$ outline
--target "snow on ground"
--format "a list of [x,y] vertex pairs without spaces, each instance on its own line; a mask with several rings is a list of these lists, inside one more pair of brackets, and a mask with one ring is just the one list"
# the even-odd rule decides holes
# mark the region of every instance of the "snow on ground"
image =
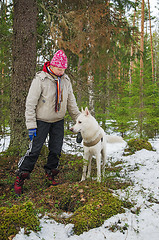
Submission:
[[6,151],[4,150],[7,149],[9,147],[10,137],[11,136],[6,136],[1,138],[1,135],[0,138],[0,152]]
[[[14,237],[14,240],[54,240],[52,239],[63,240],[103,240],[107,239],[110,240],[159,240],[159,139],[150,142],[156,151],[141,150],[130,156],[122,156],[125,145],[125,143],[111,144],[107,144],[107,152],[109,161],[123,160],[124,164],[124,167],[120,173],[120,176],[127,180],[131,180],[134,184],[133,186],[129,186],[127,189],[114,191],[114,194],[119,196],[120,198],[134,202],[135,205],[132,211],[127,209],[125,213],[116,215],[105,221],[102,226],[85,232],[79,236],[73,234],[73,225],[71,224],[66,225],[58,223],[46,216],[40,220],[41,226],[41,231],[37,232],[31,232],[29,236],[24,235],[24,228]],[[66,139],[64,142],[64,151],[71,153],[72,149],[72,145],[67,145]],[[80,151],[82,144],[75,144],[75,139],[71,139],[72,143],[76,145],[75,151]],[[109,230],[110,226],[114,226],[114,232]]]

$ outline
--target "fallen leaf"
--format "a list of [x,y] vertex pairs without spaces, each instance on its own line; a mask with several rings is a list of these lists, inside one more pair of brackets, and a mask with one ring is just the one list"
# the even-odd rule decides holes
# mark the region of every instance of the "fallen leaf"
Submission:
[[8,238],[8,240],[12,240],[15,236],[16,235],[10,235]]
[[83,201],[83,203],[86,199],[85,198],[81,198],[80,202],[81,201]]
[[82,189],[77,190],[81,193],[83,193],[85,191]]

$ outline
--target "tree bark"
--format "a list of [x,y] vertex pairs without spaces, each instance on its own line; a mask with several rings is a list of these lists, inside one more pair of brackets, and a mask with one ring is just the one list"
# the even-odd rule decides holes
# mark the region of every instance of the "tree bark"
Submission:
[[[130,84],[132,84],[132,77],[134,66],[134,61],[132,59],[134,52],[134,43],[132,43],[131,46],[131,53],[130,68],[130,82],[129,80]],[[134,31],[135,25],[136,13],[136,9],[134,10],[133,23],[133,29],[132,36],[134,39]],[[135,4],[137,1],[138,0],[135,0]]]
[[144,0],[142,0],[141,13],[141,36],[140,53],[140,112],[139,121],[140,131],[140,135],[142,138],[143,124],[143,82],[144,78],[143,71],[144,65],[143,61],[144,45]]
[[151,23],[150,8],[150,4],[149,0],[148,1],[148,5],[149,17],[149,21],[150,33],[150,37],[151,51],[151,56],[152,70],[152,80],[154,84],[154,79],[155,81],[154,76],[154,65],[153,52],[152,37],[151,27]]
[[23,151],[28,143],[28,141],[25,123],[25,104],[26,98],[31,81],[35,75],[36,65],[36,37],[37,33],[36,29],[37,25],[37,5],[36,0],[13,0],[13,40],[12,57],[13,55],[12,62],[12,75],[11,98],[11,119],[10,123],[11,129],[11,137],[10,146],[14,149],[19,149],[19,153]]

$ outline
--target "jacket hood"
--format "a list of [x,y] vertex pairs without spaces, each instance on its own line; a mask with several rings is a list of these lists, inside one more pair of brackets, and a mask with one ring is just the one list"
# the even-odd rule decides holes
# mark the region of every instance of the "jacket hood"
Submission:
[[47,72],[47,67],[50,66],[50,61],[48,61],[44,63],[43,70],[41,71]]

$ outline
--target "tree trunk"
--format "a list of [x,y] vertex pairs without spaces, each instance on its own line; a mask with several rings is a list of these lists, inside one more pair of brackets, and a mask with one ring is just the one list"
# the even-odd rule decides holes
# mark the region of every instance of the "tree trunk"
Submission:
[[28,140],[25,123],[25,104],[26,98],[31,81],[35,75],[36,65],[36,43],[37,11],[37,5],[36,0],[13,0],[13,9],[14,13],[13,18],[13,41],[12,56],[13,54],[12,63],[12,75],[11,98],[11,119],[10,123],[11,129],[11,138],[10,147],[16,150],[19,149],[19,152],[21,152],[26,148],[26,144],[28,144]]
[[[94,95],[93,97],[94,93],[93,89],[94,83],[94,77],[92,71],[92,61],[91,63],[92,58],[90,57],[89,58],[89,62],[87,64],[87,77],[88,91],[89,105],[89,109],[91,113],[94,117],[95,113],[94,104]],[[92,55],[90,54],[92,49],[92,48],[90,36],[90,32],[92,31],[90,21],[90,16],[89,5],[87,1],[87,6],[88,8],[86,13],[87,25],[87,34],[88,32],[87,39],[87,45],[88,47],[87,52],[87,56],[88,56]]]
[[140,110],[139,123],[140,131],[140,135],[142,138],[143,124],[143,77],[144,79],[143,74],[143,68],[144,66],[143,61],[144,45],[144,0],[142,0],[141,13],[141,37],[140,54]]
[[149,0],[148,1],[148,5],[149,17],[149,21],[150,33],[150,37],[151,51],[151,56],[152,70],[152,80],[154,84],[154,65],[153,52],[152,37],[151,26],[151,22],[150,9],[150,5]]
[[[132,43],[131,46],[131,53],[130,68],[130,84],[132,84],[132,77],[134,66],[134,61],[132,59],[134,52],[134,43]],[[136,13],[136,9],[134,10],[133,23],[133,29],[132,36],[134,39],[134,33],[135,23]],[[138,0],[135,0],[135,4],[137,1]]]
[[94,104],[94,93],[93,89],[94,81],[94,76],[93,76],[91,71],[89,71],[88,75],[88,79],[87,84],[88,82],[88,88],[89,102],[89,107],[90,111],[93,116],[95,115]]

